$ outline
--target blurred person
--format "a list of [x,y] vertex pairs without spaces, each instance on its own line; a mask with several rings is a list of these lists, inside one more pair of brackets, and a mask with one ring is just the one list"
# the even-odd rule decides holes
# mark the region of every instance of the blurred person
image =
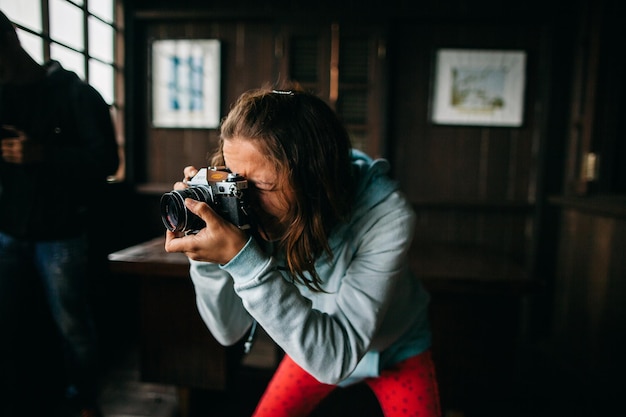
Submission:
[[[14,26],[4,13],[0,12],[0,125],[1,129],[0,190],[0,330],[3,334],[0,355],[1,377],[0,406],[7,417],[28,414],[31,408],[52,406],[38,404],[39,394],[29,398],[30,381],[40,380],[41,375],[20,376],[27,366],[22,337],[30,330],[20,328],[20,317],[42,307],[29,305],[37,300],[34,296],[38,291],[44,295],[52,321],[58,330],[62,344],[65,394],[68,400],[62,402],[64,409],[69,405],[76,409],[75,414],[86,417],[100,415],[97,403],[99,372],[99,357],[97,335],[89,303],[88,226],[89,203],[97,197],[108,177],[116,172],[119,162],[115,133],[109,106],[95,89],[53,60],[40,66],[22,47]],[[33,347],[45,351],[52,348],[45,345]],[[37,280],[28,281],[29,274],[34,274]]]
[[[198,312],[216,339],[225,346],[245,340],[257,322],[285,353],[254,413],[255,417],[303,417],[309,415],[336,388],[364,382],[374,393],[386,417],[437,417],[441,416],[438,384],[431,354],[431,334],[427,315],[429,295],[409,269],[407,255],[414,235],[415,213],[395,181],[389,177],[389,163],[383,159],[375,160],[351,147],[347,132],[331,108],[315,95],[295,89],[274,90],[268,87],[243,93],[221,124],[220,146],[210,162],[214,166],[224,166],[247,179],[253,230],[243,231],[215,212],[211,204],[186,197],[184,210],[201,218],[206,226],[185,234],[167,226],[165,247],[168,252],[181,252],[189,256]],[[173,185],[182,196],[198,169],[191,166],[184,168],[184,180]]]

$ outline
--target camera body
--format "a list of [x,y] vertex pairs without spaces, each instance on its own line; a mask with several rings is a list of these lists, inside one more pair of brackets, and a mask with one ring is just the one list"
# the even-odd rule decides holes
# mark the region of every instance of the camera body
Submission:
[[164,194],[161,198],[160,204],[162,220],[167,229],[174,232],[195,233],[206,226],[203,220],[188,210],[184,204],[185,197],[206,203],[221,216],[241,229],[250,229],[248,186],[247,180],[243,176],[232,172],[227,167],[206,167],[200,169],[196,175],[186,183],[190,187],[184,190],[175,190]]

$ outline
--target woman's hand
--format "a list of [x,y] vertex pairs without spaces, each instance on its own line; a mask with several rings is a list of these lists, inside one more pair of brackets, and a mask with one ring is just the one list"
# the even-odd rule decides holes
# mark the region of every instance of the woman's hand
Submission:
[[187,198],[185,202],[186,208],[202,219],[207,225],[197,233],[184,236],[170,231],[166,231],[165,251],[170,252],[182,252],[191,260],[227,264],[244,247],[248,239],[247,234],[221,217],[206,203]]
[[193,166],[188,166],[184,168],[184,179],[181,181],[176,182],[173,187],[174,190],[181,190],[187,188],[188,188],[187,182],[192,178],[198,173],[198,169]]

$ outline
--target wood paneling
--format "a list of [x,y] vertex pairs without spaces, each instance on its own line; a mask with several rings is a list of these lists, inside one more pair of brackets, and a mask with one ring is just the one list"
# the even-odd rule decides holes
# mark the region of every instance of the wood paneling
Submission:
[[[146,40],[140,44],[140,56],[149,56],[149,45],[152,40],[185,38],[192,39],[214,38],[222,41],[222,76],[221,111],[222,117],[226,115],[231,105],[242,92],[274,81],[275,74],[273,26],[262,22],[214,21],[202,22],[188,21],[165,22],[158,20],[143,22]],[[217,147],[218,133],[216,129],[154,128],[150,122],[150,111],[148,107],[145,133],[146,137],[145,158],[147,165],[145,174],[139,173],[138,178],[145,178],[145,182],[172,184],[181,178],[183,167],[190,165],[200,167],[208,165],[207,155]],[[143,80],[149,80],[149,73],[136,78]]]
[[[540,25],[530,34],[527,25],[477,21],[472,24],[401,24],[393,26],[390,33],[391,77],[391,144],[388,155],[397,178],[418,212],[419,218],[416,240],[422,243],[430,241],[456,244],[472,244],[511,256],[529,271],[534,270],[535,208],[542,179],[540,175],[540,154],[546,142],[544,118],[536,118],[537,109],[547,109],[548,93],[537,87],[549,81],[550,52],[541,45],[549,40],[550,32]],[[501,49],[505,50],[518,49],[527,53],[524,123],[520,128],[434,125],[429,118],[435,52],[439,48]],[[498,33],[497,38],[488,34]]]
[[554,284],[554,298],[551,337],[543,356],[550,365],[545,370],[546,374],[554,375],[551,379],[568,398],[580,397],[574,402],[578,415],[601,416],[613,414],[623,406],[623,377],[626,367],[624,352],[626,348],[626,336],[624,332],[626,320],[626,260],[624,249],[626,245],[626,206],[621,203],[621,214],[608,215],[606,210],[595,211],[590,205],[575,207],[561,200],[562,210],[562,224],[560,236],[556,277]]
[[[533,64],[537,58],[533,57],[541,40],[538,35],[526,37],[524,42],[519,41],[520,33],[527,33],[527,28],[520,26],[488,29],[494,33],[498,33],[499,44],[494,44],[490,37],[484,37],[480,34],[488,28],[478,25],[474,27],[435,25],[417,26],[408,24],[395,26],[392,88],[393,112],[391,117],[394,131],[394,145],[390,153],[399,179],[412,200],[449,200],[532,201],[535,196],[529,194],[533,172],[536,168],[536,154],[541,138],[535,135],[536,126],[532,110],[533,106],[544,105],[545,96],[537,95],[533,85],[538,82],[537,67]],[[436,50],[443,47],[521,49],[528,52],[530,58],[526,73],[527,85],[524,124],[521,128],[467,127],[433,125],[429,120],[430,92],[432,87],[433,56]]]
[[558,360],[568,367],[573,367],[586,374],[599,375],[616,372],[626,364],[623,353],[626,348],[626,338],[623,326],[626,321],[626,258],[622,249],[626,246],[626,218],[599,216],[593,213],[564,208],[563,223],[559,247],[558,270],[555,285],[555,304],[554,333],[558,350],[568,354]]

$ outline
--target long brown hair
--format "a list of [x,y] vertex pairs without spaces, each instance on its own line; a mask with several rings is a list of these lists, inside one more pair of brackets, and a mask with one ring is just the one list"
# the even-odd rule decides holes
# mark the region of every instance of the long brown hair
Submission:
[[321,99],[313,94],[299,90],[276,90],[269,87],[249,91],[241,95],[221,124],[221,143],[212,160],[212,165],[223,165],[222,147],[223,141],[235,137],[255,141],[275,167],[281,179],[289,183],[278,186],[290,186],[294,191],[296,200],[282,221],[290,225],[280,240],[281,247],[285,250],[288,271],[293,279],[316,291],[323,291],[320,278],[314,268],[314,261],[324,253],[333,256],[328,239],[333,227],[349,218],[354,198],[353,178],[350,159],[351,145],[347,131],[331,108]]

